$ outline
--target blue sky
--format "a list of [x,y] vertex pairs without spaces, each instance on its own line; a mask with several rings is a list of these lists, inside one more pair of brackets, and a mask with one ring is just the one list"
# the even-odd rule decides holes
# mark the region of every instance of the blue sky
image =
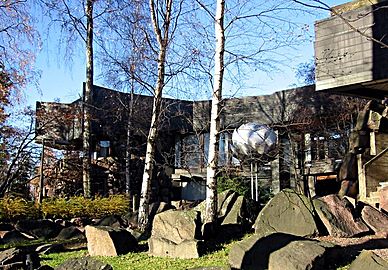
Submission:
[[[41,77],[39,80],[39,90],[31,86],[26,92],[26,99],[28,104],[34,106],[36,101],[50,101],[59,100],[62,102],[70,102],[76,99],[80,96],[82,87],[82,82],[85,81],[85,58],[82,51],[73,58],[72,62],[63,62],[63,56],[58,55],[58,51],[56,47],[56,42],[51,42],[50,47],[44,42],[41,52],[37,55],[36,64],[36,68],[41,71]],[[302,44],[292,51],[293,55],[292,61],[285,63],[280,71],[269,74],[262,72],[256,72],[250,81],[250,88],[244,89],[237,94],[240,95],[257,95],[268,94],[278,90],[290,88],[297,82],[295,75],[295,69],[298,64],[308,61],[313,58],[313,38],[310,41]],[[313,35],[314,27],[314,21],[329,16],[328,12],[321,11],[318,16],[306,16],[306,18],[300,18],[303,22],[309,25],[311,35]],[[103,82],[98,79],[99,71],[96,67],[95,84],[104,86]],[[346,1],[331,0],[325,2],[331,6],[346,2]]]

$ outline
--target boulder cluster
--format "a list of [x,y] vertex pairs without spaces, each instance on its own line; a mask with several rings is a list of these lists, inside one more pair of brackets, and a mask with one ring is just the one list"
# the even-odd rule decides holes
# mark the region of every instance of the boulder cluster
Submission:
[[[163,203],[151,206],[152,227],[148,233],[142,234],[135,231],[135,218],[111,216],[98,220],[74,219],[70,221],[56,220],[39,220],[19,221],[15,224],[7,223],[0,224],[0,242],[5,245],[22,241],[39,239],[58,240],[61,244],[30,245],[26,248],[12,248],[0,252],[0,269],[53,269],[45,265],[41,266],[39,254],[87,247],[90,257],[70,260],[54,269],[112,269],[112,267],[97,260],[92,256],[116,256],[140,250],[138,244],[140,240],[148,239],[149,255],[155,256],[189,259],[199,257],[209,252],[209,245],[215,237],[224,241],[242,239],[234,244],[229,252],[229,269],[269,269],[273,270],[312,269],[336,269],[341,266],[351,264],[350,269],[388,269],[387,257],[372,251],[377,250],[388,251],[388,215],[368,205],[356,204],[354,200],[333,195],[311,199],[292,190],[286,189],[277,194],[261,209],[259,205],[229,190],[218,195],[218,217],[217,224],[205,223],[205,202],[196,205],[174,203],[175,206]],[[346,245],[342,245],[329,240],[338,239],[357,239],[369,237],[367,241]],[[253,231],[249,236],[241,237]],[[214,267],[210,269],[224,269]]]
[[[233,246],[229,254],[229,261],[231,269],[270,269],[274,270],[281,269],[337,269],[337,267],[351,263],[350,269],[388,269],[387,257],[382,258],[366,249],[388,249],[388,216],[369,205],[352,205],[352,199],[341,198],[336,195],[330,195],[312,200],[292,190],[283,190],[270,200],[260,212],[253,226],[256,233]],[[317,240],[326,235],[326,240],[333,238],[357,238],[373,234],[368,243],[347,246],[340,246],[327,241]],[[361,255],[354,260],[361,250]],[[364,264],[363,268],[358,268]]]

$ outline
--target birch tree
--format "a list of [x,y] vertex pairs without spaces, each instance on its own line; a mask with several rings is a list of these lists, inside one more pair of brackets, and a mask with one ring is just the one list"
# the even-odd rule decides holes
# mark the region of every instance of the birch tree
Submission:
[[[137,105],[137,96],[133,93],[151,95],[154,99],[150,129],[145,136],[148,142],[145,154],[146,158],[143,183],[141,193],[140,217],[144,225],[148,222],[143,216],[148,215],[147,211],[151,189],[151,180],[155,166],[159,160],[155,159],[155,154],[159,154],[156,144],[158,131],[161,124],[166,124],[165,114],[169,110],[168,106],[161,109],[162,96],[172,89],[176,90],[176,83],[190,65],[193,58],[191,52],[182,46],[182,32],[187,33],[187,28],[179,30],[178,21],[185,6],[183,0],[173,1],[151,1],[137,0],[135,1],[124,1],[125,9],[121,9],[112,20],[106,20],[106,36],[109,36],[109,42],[103,41],[104,52],[100,60],[104,65],[104,79],[117,88],[130,93],[129,101],[121,102],[124,107],[122,109],[128,112],[127,138],[126,173],[129,177],[129,159],[132,145],[130,145],[136,124],[136,120],[132,119],[132,106]],[[127,190],[131,191],[130,183],[135,179],[126,179]],[[136,130],[140,134],[144,130]],[[162,162],[168,162],[170,157]],[[180,93],[181,88],[175,93]],[[178,39],[173,37],[180,35]]]
[[91,129],[91,113],[92,95],[94,66],[93,57],[93,8],[95,0],[87,0],[86,3],[85,9],[87,25],[86,26],[86,78],[85,89],[83,99],[83,166],[83,188],[85,197],[91,197],[92,193],[91,188],[91,158],[90,143],[91,135],[90,137]]
[[170,29],[172,13],[173,0],[167,0],[161,1],[164,5],[163,7],[159,6],[154,0],[150,0],[149,5],[152,23],[157,41],[158,45],[158,59],[157,63],[158,65],[157,80],[154,92],[154,98],[152,116],[147,142],[145,162],[145,166],[143,175],[138,220],[140,229],[145,230],[148,225],[149,202],[150,198],[150,188],[153,169],[154,165],[155,147],[158,129],[158,119],[160,114],[163,89],[165,84],[165,69],[167,49],[168,47],[170,35]]
[[[41,0],[44,9],[50,16],[51,20],[50,27],[54,24],[54,31],[59,26],[61,31],[59,43],[65,43],[65,57],[74,57],[73,53],[77,46],[80,39],[85,49],[85,63],[86,71],[85,88],[83,94],[83,166],[83,191],[85,197],[92,197],[91,178],[91,136],[92,102],[92,93],[94,78],[94,46],[95,24],[95,18],[99,18],[106,14],[113,12],[111,5],[111,1],[106,2],[94,0],[87,0],[80,3],[76,3],[72,1],[65,0],[61,1],[55,0]],[[100,2],[98,12],[94,11],[97,2]]]
[[135,179],[132,174],[133,169],[131,159],[131,155],[136,151],[133,145],[134,125],[133,113],[134,115],[134,107],[138,101],[135,93],[141,93],[146,89],[151,89],[154,87],[147,83],[150,79],[150,68],[153,52],[150,46],[147,46],[148,42],[145,33],[149,34],[149,23],[148,12],[145,14],[147,3],[143,0],[137,0],[135,1],[121,1],[117,4],[121,7],[113,14],[107,16],[103,23],[104,36],[110,37],[107,39],[102,39],[97,41],[103,49],[97,59],[100,61],[104,76],[102,79],[116,88],[129,93],[129,100],[123,100],[119,102],[123,105],[120,109],[124,111],[128,116],[126,135],[125,170],[125,190],[131,201],[133,196],[135,187]]
[[224,31],[224,20],[225,0],[217,0],[215,23],[215,34],[216,38],[215,57],[214,79],[211,108],[210,131],[210,136],[208,162],[206,185],[206,222],[212,223],[216,221],[217,217],[217,184],[218,162],[218,150],[220,127],[220,118],[221,108],[222,90],[224,71],[225,36]]
[[[208,40],[195,49],[201,57],[205,51],[210,52],[206,45],[213,45],[213,53],[209,52],[214,57],[203,57],[198,61],[197,70],[209,78],[212,88],[212,97],[210,128],[210,139],[207,169],[206,222],[215,222],[217,215],[217,197],[216,193],[217,179],[219,175],[218,152],[218,140],[220,133],[225,132],[226,127],[221,125],[220,120],[222,113],[223,98],[241,94],[242,89],[252,88],[252,77],[257,76],[257,72],[272,73],[280,70],[286,61],[290,61],[291,52],[295,46],[309,39],[304,25],[289,18],[295,14],[295,18],[306,10],[294,8],[296,5],[287,1],[207,1],[195,0],[207,16],[197,15],[193,33]],[[206,23],[202,24],[204,17],[211,18],[214,29],[214,36],[210,33]],[[214,16],[211,8],[215,4],[215,12]]]

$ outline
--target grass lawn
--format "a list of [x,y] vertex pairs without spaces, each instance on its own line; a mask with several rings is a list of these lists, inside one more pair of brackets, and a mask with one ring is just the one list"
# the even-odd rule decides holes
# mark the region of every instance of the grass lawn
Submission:
[[[196,259],[179,259],[155,257],[149,256],[146,251],[130,253],[125,255],[114,257],[95,257],[98,259],[112,265],[114,270],[128,270],[133,269],[156,270],[180,270],[206,266],[215,266],[228,267],[228,254],[231,247],[236,241],[226,244],[222,244],[217,248],[218,250]],[[57,266],[69,258],[89,256],[87,250],[80,250],[80,251],[57,253],[46,255],[41,255],[41,264],[43,265],[47,264],[53,267]]]

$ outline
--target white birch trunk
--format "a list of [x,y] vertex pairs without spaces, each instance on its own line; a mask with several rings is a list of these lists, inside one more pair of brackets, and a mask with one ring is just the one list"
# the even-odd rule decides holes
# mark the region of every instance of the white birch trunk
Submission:
[[91,111],[90,107],[92,99],[93,75],[93,8],[94,0],[87,0],[85,9],[86,13],[87,21],[86,53],[86,82],[84,91],[83,114],[83,169],[83,189],[85,197],[91,197],[91,180],[90,176],[91,166],[90,140],[91,120]]
[[164,85],[165,75],[165,65],[169,31],[169,27],[171,19],[172,0],[166,0],[166,8],[163,20],[163,34],[159,27],[157,18],[158,14],[155,8],[154,0],[150,0],[150,10],[155,34],[159,44],[158,63],[158,77],[155,89],[151,124],[149,134],[147,140],[147,144],[145,162],[145,166],[143,175],[140,200],[138,221],[139,223],[139,229],[144,231],[149,225],[149,220],[148,220],[151,185],[152,174],[154,165],[155,149],[155,144],[157,136],[162,98],[162,93]]
[[206,214],[205,221],[211,223],[215,223],[217,216],[217,179],[216,179],[218,171],[218,150],[220,127],[220,116],[222,93],[222,89],[224,69],[224,50],[225,46],[224,27],[224,16],[225,0],[217,0],[215,24],[216,45],[215,54],[215,62],[214,79],[211,110],[210,131],[209,153],[208,157],[206,193]]

